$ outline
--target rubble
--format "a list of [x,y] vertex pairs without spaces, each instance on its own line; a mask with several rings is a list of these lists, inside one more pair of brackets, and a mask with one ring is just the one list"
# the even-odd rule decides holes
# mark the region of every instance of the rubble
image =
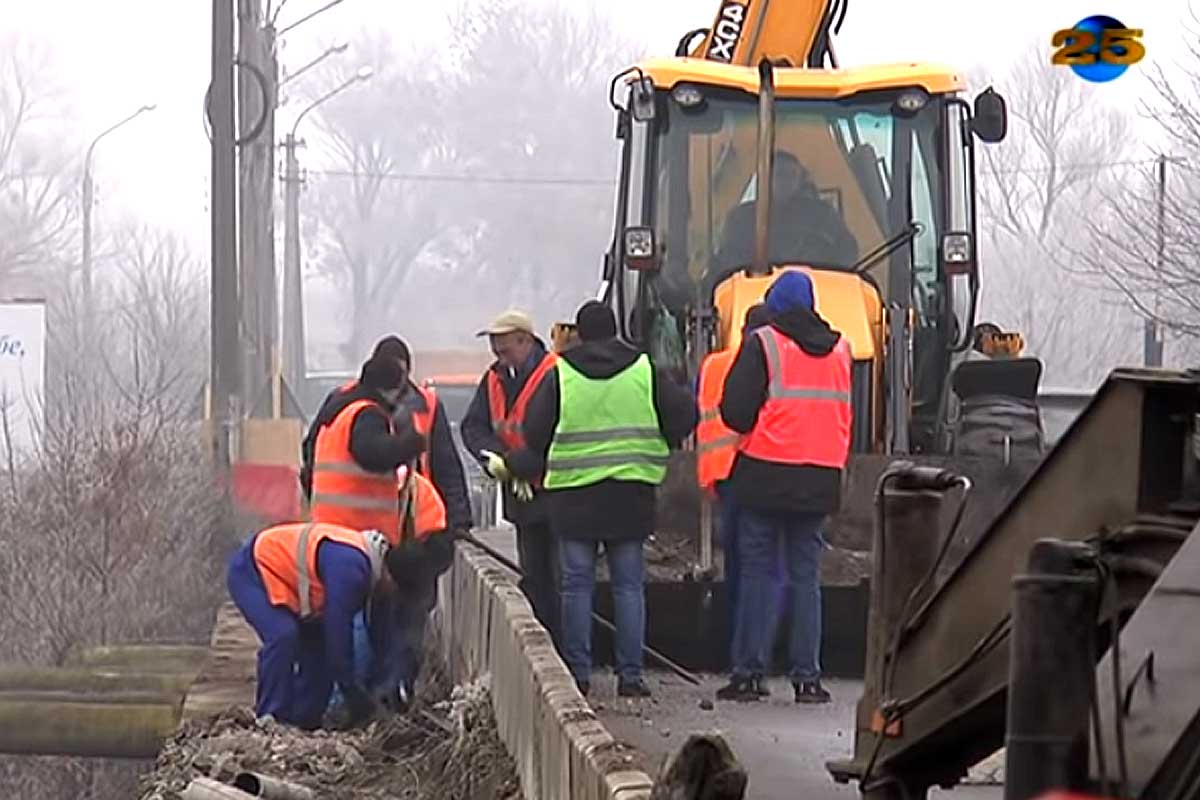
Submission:
[[479,682],[449,689],[439,675],[420,686],[414,707],[407,713],[377,720],[362,729],[345,732],[322,731],[306,732],[278,724],[271,719],[257,720],[249,708],[234,708],[214,717],[185,723],[174,737],[166,743],[152,770],[141,779],[138,800],[178,800],[192,778],[206,777],[231,783],[238,772],[251,771],[311,788],[322,798],[357,800],[431,800],[438,797],[448,800],[514,800],[522,796],[514,765],[498,736],[486,684]]

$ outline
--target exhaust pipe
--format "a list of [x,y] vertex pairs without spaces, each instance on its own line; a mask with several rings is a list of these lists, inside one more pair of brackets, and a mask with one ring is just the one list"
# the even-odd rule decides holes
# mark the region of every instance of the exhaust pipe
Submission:
[[753,262],[749,274],[757,276],[770,275],[769,251],[771,188],[775,145],[775,97],[773,64],[764,57],[759,65],[760,89],[758,123],[758,141],[755,208],[755,245]]

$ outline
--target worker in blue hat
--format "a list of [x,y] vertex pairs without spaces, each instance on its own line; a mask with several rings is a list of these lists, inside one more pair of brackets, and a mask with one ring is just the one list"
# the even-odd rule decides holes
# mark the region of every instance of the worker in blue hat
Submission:
[[744,338],[725,382],[720,409],[723,423],[741,436],[729,481],[739,509],[737,543],[741,572],[738,631],[730,683],[717,692],[718,699],[751,701],[768,694],[763,684],[775,631],[770,622],[779,559],[784,559],[791,587],[790,675],[796,703],[826,703],[832,699],[820,682],[821,612],[819,565],[824,543],[822,530],[829,515],[838,508],[842,476],[848,460],[851,438],[851,354],[848,342],[817,313],[812,280],[803,270],[784,271],[765,295],[771,321]]

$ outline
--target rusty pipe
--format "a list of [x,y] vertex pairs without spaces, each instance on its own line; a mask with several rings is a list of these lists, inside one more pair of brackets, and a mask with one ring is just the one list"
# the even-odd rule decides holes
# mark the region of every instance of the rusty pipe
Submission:
[[246,771],[236,774],[233,785],[250,796],[264,798],[268,800],[316,800],[316,793],[310,788],[269,776],[253,772]]

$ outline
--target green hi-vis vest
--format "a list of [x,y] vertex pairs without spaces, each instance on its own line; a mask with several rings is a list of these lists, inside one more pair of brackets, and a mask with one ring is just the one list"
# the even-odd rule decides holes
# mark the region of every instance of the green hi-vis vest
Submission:
[[548,454],[544,487],[549,490],[587,486],[609,479],[661,484],[665,477],[670,448],[661,433],[653,396],[652,365],[643,353],[631,366],[608,379],[591,379],[578,372],[563,358],[556,364],[559,387],[559,419]]

